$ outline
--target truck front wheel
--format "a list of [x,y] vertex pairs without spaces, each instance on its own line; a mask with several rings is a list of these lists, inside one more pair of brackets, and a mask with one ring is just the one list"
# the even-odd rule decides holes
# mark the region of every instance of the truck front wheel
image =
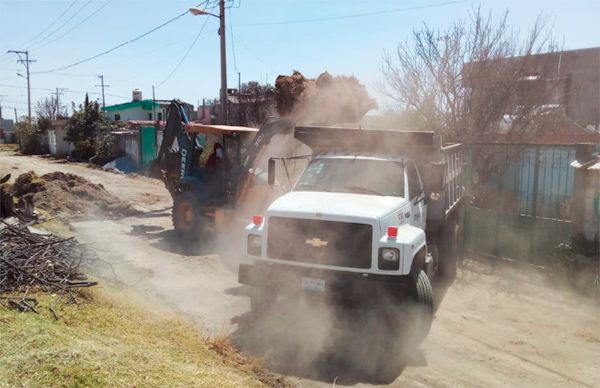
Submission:
[[433,290],[429,279],[425,271],[420,269],[414,269],[411,273],[411,285],[410,294],[412,303],[409,303],[407,314],[408,320],[406,330],[407,336],[406,340],[410,348],[416,348],[424,341],[428,334],[432,325],[434,305],[433,298]]
[[267,312],[270,306],[276,302],[277,296],[274,292],[270,292],[264,287],[253,287],[250,299],[251,305],[251,310],[252,314],[258,316],[262,315]]

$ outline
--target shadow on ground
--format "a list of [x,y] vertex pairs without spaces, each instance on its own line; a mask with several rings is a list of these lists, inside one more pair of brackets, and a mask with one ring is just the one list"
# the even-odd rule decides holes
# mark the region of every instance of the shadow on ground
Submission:
[[[377,384],[388,384],[397,379],[407,366],[418,367],[427,366],[426,356],[419,347],[411,343],[411,330],[407,328],[407,310],[403,304],[381,303],[364,303],[360,305],[334,303],[323,299],[307,296],[289,296],[278,300],[266,313],[257,318],[250,312],[237,317],[231,321],[238,324],[238,328],[230,337],[233,344],[241,351],[266,360],[270,369],[277,373],[323,382],[328,384],[351,385],[362,383]],[[435,305],[439,307],[452,281],[434,283]],[[247,290],[234,290],[241,295],[248,294]]]

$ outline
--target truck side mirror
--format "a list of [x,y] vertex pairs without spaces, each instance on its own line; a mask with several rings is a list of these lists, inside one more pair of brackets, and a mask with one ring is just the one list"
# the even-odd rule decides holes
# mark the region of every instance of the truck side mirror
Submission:
[[268,160],[268,185],[270,186],[274,186],[275,184],[275,166],[276,162],[274,158],[273,160],[272,158]]

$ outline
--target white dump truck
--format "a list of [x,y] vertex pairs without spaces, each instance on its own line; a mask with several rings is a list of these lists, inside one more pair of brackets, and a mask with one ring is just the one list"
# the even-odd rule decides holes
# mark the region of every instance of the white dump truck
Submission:
[[[437,275],[455,276],[459,246],[459,216],[463,193],[462,179],[463,153],[460,143],[442,147],[441,139],[432,132],[408,132],[329,127],[295,127],[294,136],[312,150],[305,169],[289,191],[274,201],[263,215],[257,215],[245,229],[244,252],[249,260],[239,266],[239,282],[253,287],[251,302],[253,312],[259,314],[282,294],[299,292],[320,294],[371,303],[382,298],[376,295],[385,294],[386,300],[411,300],[419,309],[419,323],[423,337],[429,330],[433,313],[433,297],[430,279]],[[274,184],[276,158],[269,159],[269,183]]]

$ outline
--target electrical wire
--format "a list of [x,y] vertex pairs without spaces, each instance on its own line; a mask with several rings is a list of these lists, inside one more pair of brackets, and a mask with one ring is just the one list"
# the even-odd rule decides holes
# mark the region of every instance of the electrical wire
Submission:
[[235,73],[237,74],[238,72],[235,47],[234,41],[234,37],[232,23],[231,10],[231,6],[229,9],[228,7],[229,19],[230,39],[231,41],[232,53],[234,68]]
[[281,73],[274,69],[264,61],[256,54],[242,41],[238,38],[236,38],[237,42],[240,44],[252,55],[269,70],[275,73],[275,74],[279,74]]
[[201,36],[208,22],[208,17],[206,17],[204,22],[200,30],[188,48],[183,56],[177,64],[167,76],[165,79],[156,85],[157,88],[161,86],[170,79],[187,57]]
[[59,40],[73,31],[94,16],[103,9],[110,4],[113,0],[108,0],[98,8],[70,29],[65,32],[61,35],[54,39],[42,45],[43,46],[34,47],[34,49],[38,49],[43,47],[44,46],[51,44]]
[[78,0],[73,0],[61,14],[56,18],[46,27],[32,38],[27,41],[20,46],[23,46],[32,42],[47,31],[55,24],[76,4]]
[[77,10],[63,23],[57,28],[53,30],[53,31],[46,35],[41,40],[36,43],[36,45],[48,40],[51,37],[65,26],[72,20],[88,6],[92,1],[93,0],[89,0],[84,4]]
[[293,20],[276,22],[265,22],[242,24],[236,26],[236,27],[257,26],[263,26],[280,25],[293,24],[314,23],[319,22],[355,18],[385,14],[402,12],[406,11],[431,8],[451,5],[468,2],[468,0],[459,0],[455,1],[450,1],[417,6],[394,9],[382,11],[378,11],[354,14],[308,19]]
[[[101,52],[92,56],[65,66],[55,68],[43,71],[33,72],[30,74],[44,74],[56,72],[68,69],[90,61],[102,56],[106,55],[122,47],[135,42],[181,18],[190,12],[187,10],[180,14],[168,20],[146,32],[134,38],[127,41],[121,43],[107,50]],[[197,6],[200,6],[204,3],[202,3]]]

